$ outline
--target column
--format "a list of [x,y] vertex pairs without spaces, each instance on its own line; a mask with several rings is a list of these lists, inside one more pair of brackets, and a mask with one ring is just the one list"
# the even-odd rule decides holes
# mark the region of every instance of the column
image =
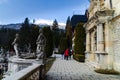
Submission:
[[105,49],[107,50],[105,50],[108,54],[108,59],[106,63],[107,63],[108,67],[108,69],[113,69],[114,59],[114,57],[112,56],[114,56],[112,43],[113,43],[112,39],[111,35],[112,37],[112,29],[110,27],[112,26],[111,22],[106,22],[105,31],[105,46],[106,44]]
[[90,34],[91,33],[87,32],[86,39],[86,52],[89,52],[90,50]]
[[106,69],[107,67],[107,62],[106,64],[107,58],[107,56],[105,52],[104,45],[104,35],[103,28],[103,24],[99,23],[101,24],[98,24],[97,29],[97,52],[96,52],[98,56],[98,61],[99,59],[98,63],[98,67],[101,69]]
[[90,34],[88,30],[86,33],[86,45],[85,58],[85,62],[88,62],[90,57]]
[[92,60],[95,61],[95,50],[96,52],[95,43],[95,28],[92,33],[92,50],[91,48],[92,52]]
[[103,36],[104,38],[103,31],[103,25],[101,24],[100,23],[97,27],[97,51],[101,53],[102,52],[104,52],[104,41]]

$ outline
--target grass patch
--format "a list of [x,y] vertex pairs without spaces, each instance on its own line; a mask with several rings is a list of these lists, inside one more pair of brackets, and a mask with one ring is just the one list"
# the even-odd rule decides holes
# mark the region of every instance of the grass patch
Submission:
[[119,75],[120,73],[114,70],[101,69],[96,69],[95,72],[103,74],[108,74]]
[[4,75],[0,75],[0,80],[2,80],[3,76]]
[[48,72],[56,58],[52,57],[48,58],[48,60],[46,64],[46,74]]

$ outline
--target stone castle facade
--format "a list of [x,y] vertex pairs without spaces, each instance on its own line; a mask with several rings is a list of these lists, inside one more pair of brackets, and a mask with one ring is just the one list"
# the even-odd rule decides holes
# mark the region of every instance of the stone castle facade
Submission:
[[106,69],[110,70],[113,69],[120,72],[120,32],[119,34],[120,30],[120,0],[90,0],[90,6],[88,10],[88,21],[84,26],[86,30],[86,46],[85,57],[86,55],[85,61],[88,62],[92,62],[96,68],[102,69]]

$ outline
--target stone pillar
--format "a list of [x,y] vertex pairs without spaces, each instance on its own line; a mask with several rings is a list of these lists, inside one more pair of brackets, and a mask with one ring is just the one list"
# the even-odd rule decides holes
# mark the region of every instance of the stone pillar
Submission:
[[99,50],[98,45],[99,36],[98,38],[99,35],[99,27],[97,25],[97,52]]
[[106,69],[107,67],[106,63],[107,57],[105,52],[104,41],[104,37],[103,30],[104,32],[103,28],[103,24],[99,23],[101,24],[98,24],[97,29],[97,52],[96,50],[97,59],[99,60],[98,63],[98,67],[101,69]]
[[111,36],[113,36],[112,33],[112,29],[110,28],[112,24],[110,24],[112,23],[107,21],[106,23],[105,30],[105,46],[106,44],[105,48],[106,46],[105,50],[108,54],[108,60],[106,60],[107,62],[107,66],[108,64],[107,69],[111,70],[109,69],[113,69],[113,64],[114,62],[113,63],[114,59],[113,55],[114,57],[113,46],[113,41]]
[[90,54],[89,56],[90,52],[90,32],[88,30],[86,33],[86,45],[85,58],[85,62],[88,62],[89,60]]
[[91,33],[91,61],[95,61],[95,31],[94,29]]
[[8,74],[11,75],[16,74],[14,73],[18,72],[18,64],[17,64],[13,62],[9,62],[8,65]]
[[91,33],[87,32],[86,39],[86,52],[89,52],[90,50],[90,34]]
[[101,24],[100,23],[97,27],[97,51],[104,52],[104,41],[103,36],[104,38],[103,31],[103,25]]

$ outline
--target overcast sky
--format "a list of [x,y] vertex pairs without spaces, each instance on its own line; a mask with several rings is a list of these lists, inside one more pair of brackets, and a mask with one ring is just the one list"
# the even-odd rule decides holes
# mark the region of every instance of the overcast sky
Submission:
[[34,18],[36,21],[36,23],[47,23],[51,22],[50,23],[54,20],[57,19],[58,23],[64,24],[65,22],[66,24],[66,20],[69,15],[70,17],[74,14],[84,14],[86,9],[89,7],[89,1],[87,0],[0,0],[0,24],[6,24],[15,23],[19,23],[23,22],[26,17],[28,17],[30,20],[31,22]]

